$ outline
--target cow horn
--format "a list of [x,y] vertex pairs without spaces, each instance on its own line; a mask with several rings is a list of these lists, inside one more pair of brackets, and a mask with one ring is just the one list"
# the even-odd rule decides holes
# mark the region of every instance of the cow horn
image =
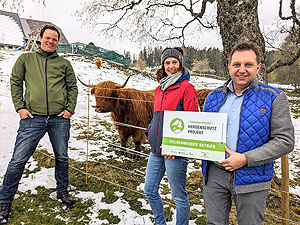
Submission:
[[89,85],[84,83],[80,80],[78,76],[77,77],[77,78],[80,82],[81,83],[85,86],[91,88],[95,88],[97,86],[95,85]]
[[117,84],[116,87],[117,88],[124,88],[128,81],[131,75],[130,74],[126,80],[123,85],[121,85]]

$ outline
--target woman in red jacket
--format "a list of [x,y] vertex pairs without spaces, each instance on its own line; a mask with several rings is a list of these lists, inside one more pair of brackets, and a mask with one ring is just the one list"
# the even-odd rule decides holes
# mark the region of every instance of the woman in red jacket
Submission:
[[167,48],[163,50],[161,58],[161,68],[157,70],[156,74],[159,85],[156,89],[154,101],[154,112],[152,120],[146,132],[151,148],[151,152],[148,161],[146,173],[145,186],[144,191],[152,209],[154,215],[154,219],[157,225],[162,225],[166,224],[162,200],[158,192],[160,183],[166,171],[171,190],[172,197],[176,205],[176,225],[185,225],[189,223],[189,218],[190,210],[188,198],[186,190],[186,178],[188,159],[184,157],[164,155],[161,155],[161,149],[163,125],[164,111],[199,111],[198,102],[198,95],[192,84],[188,82],[190,75],[188,71],[182,66],[183,52],[181,48]]

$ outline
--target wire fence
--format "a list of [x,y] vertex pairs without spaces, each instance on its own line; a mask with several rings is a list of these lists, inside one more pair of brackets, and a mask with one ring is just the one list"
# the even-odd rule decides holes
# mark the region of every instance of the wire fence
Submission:
[[[148,154],[118,145],[109,140],[103,137],[102,140],[106,141],[109,146],[115,147],[114,151],[121,151],[141,157],[148,158],[150,154]],[[116,186],[120,188],[128,190],[141,195],[145,197],[144,193],[127,187],[110,181],[102,178],[81,170],[70,164],[70,168],[71,168],[83,174]],[[136,176],[140,177],[144,177],[145,173],[141,172],[137,173],[138,172],[128,170],[111,164],[106,162],[98,162],[105,166],[106,166],[115,170],[120,170],[126,173]],[[300,196],[296,194],[284,191],[279,189],[271,188],[269,193],[277,194],[278,192],[287,194],[297,200]],[[270,216],[283,221],[287,221],[296,224],[300,224],[300,222],[295,221],[281,217],[277,215],[271,214],[265,211],[265,215]],[[100,97],[111,99],[119,99],[129,101],[152,102],[154,101],[148,101],[140,99],[135,99],[121,98],[105,96],[95,96]],[[146,128],[120,122],[114,122],[115,125],[133,128],[137,129],[146,130]],[[44,153],[40,151],[36,151],[48,157],[55,158],[52,156]],[[192,193],[199,192],[199,190],[188,190],[187,189],[188,193]],[[164,203],[171,205],[175,207],[175,204],[164,200]],[[11,98],[11,96],[0,94],[0,96]],[[3,110],[6,112],[12,114],[16,114],[7,110]],[[201,183],[197,183],[193,185],[198,185],[200,190]],[[188,168],[192,170],[196,170],[194,168],[189,166]],[[90,132],[86,134],[90,136]]]
[[[100,177],[86,172],[80,169],[79,169],[71,164],[70,163],[69,167],[84,175],[88,175],[88,176],[107,183],[118,187],[138,194],[144,196],[142,197],[146,198],[145,194],[142,192],[132,189],[120,184],[112,182]],[[265,215],[273,217],[282,221],[287,221],[293,224],[300,224],[300,222],[299,222],[284,218],[280,216],[272,214],[265,212]],[[121,170],[125,172],[139,176],[143,176],[145,175],[135,173],[131,171],[118,167],[111,165],[107,163],[103,163],[103,165],[105,165],[115,169]],[[54,159],[53,155],[47,154],[41,151],[37,151],[38,153],[48,157]],[[177,206],[173,203],[165,200],[162,201],[166,204],[172,205],[171,206],[175,207]],[[193,191],[191,191],[187,190],[188,193],[199,192],[199,190]],[[281,190],[274,189],[273,190],[279,191]]]
[[[128,190],[141,195],[145,197],[146,197],[144,193],[127,187],[123,185],[121,185],[117,183],[112,182],[103,178],[98,177],[100,176],[96,176],[92,174],[91,174],[80,169],[79,169],[71,164],[69,164],[69,167],[83,174],[83,175],[87,175],[98,180],[103,181],[107,183],[118,187],[123,189]],[[38,153],[51,158],[54,159],[56,158],[52,156],[52,155],[44,153],[45,152],[39,151],[35,151],[38,152]],[[163,200],[163,202],[171,205],[175,207],[175,204],[171,202],[169,202],[165,200]],[[127,171],[121,168],[117,168],[123,171]],[[132,173],[131,171],[128,172]],[[112,166],[110,165],[109,165],[110,167]],[[136,176],[136,173],[135,174]]]
[[[149,154],[145,154],[145,153],[128,148],[117,145],[111,142],[109,144],[118,148],[122,151],[128,153],[139,156],[148,158],[149,156]],[[95,96],[97,97],[101,97],[105,98],[122,100],[133,101],[150,102],[154,102],[140,99],[136,99],[120,98],[115,97],[99,96]],[[133,128],[137,129],[146,130],[147,128],[136,126],[135,125],[118,122],[114,122],[114,124],[121,126]],[[277,189],[270,188],[272,189],[270,190],[277,191],[284,193],[287,193],[293,195],[293,193],[287,192]],[[0,94],[0,96],[11,98],[11,96]],[[113,90],[118,90],[116,89],[106,88],[102,88],[100,89]],[[14,115],[16,114],[9,111],[5,110],[3,110],[11,114],[15,114]],[[110,141],[102,137],[102,139],[108,141],[108,142]],[[190,167],[189,167],[189,169],[195,169]],[[130,91],[133,92],[139,92],[137,91]]]
[[[109,96],[100,96],[98,95],[94,97],[97,98],[101,98],[122,100],[131,101],[131,100],[135,101],[139,101],[150,102],[148,101],[147,101],[139,99],[135,99],[121,98]],[[265,212],[265,215],[270,216],[274,218],[280,219],[281,221],[290,222],[296,224],[300,224],[299,222],[284,218],[281,216],[279,216]],[[143,128],[130,124],[122,123],[120,122],[116,122],[114,123],[120,126],[130,127],[138,129],[141,129],[145,130],[145,128]],[[287,193],[290,195],[291,195],[291,193],[281,190],[277,190],[272,188],[270,191],[273,191],[276,195],[276,192]],[[125,150],[130,152],[132,150],[127,149]],[[190,190],[186,190],[189,192],[190,194]]]
[[[138,90],[130,88],[108,88],[97,86],[96,88],[98,89],[105,90],[118,91],[123,92],[138,93],[142,93],[140,92],[145,93],[151,95],[153,95],[155,90],[156,89],[146,90]],[[85,89],[87,89],[86,87]]]
[[[104,140],[110,143],[108,144],[115,147],[119,149],[114,149],[117,151],[122,151],[130,154],[147,158],[149,157],[149,154],[148,154],[138,151],[118,145],[113,143],[109,140],[104,138],[101,138]],[[146,130],[147,128],[136,126],[135,125],[118,122],[114,122],[114,124],[121,126],[133,128],[137,129]],[[108,97],[111,99],[120,99],[129,101],[129,100],[145,102],[154,102],[152,101],[148,101],[140,99],[132,99],[124,98]],[[271,188],[270,190],[289,194],[290,195],[294,195],[298,196],[298,195],[288,192],[278,189]],[[11,98],[11,96],[0,94],[0,96]],[[16,115],[10,111],[6,110],[3,110],[11,114],[12,114]],[[103,89],[116,90],[116,89],[107,88],[103,88]],[[187,167],[192,170],[195,168],[191,167]],[[104,97],[102,96],[95,96],[98,97]],[[105,165],[109,166],[111,165],[107,164]],[[138,91],[134,91],[132,92],[136,92]]]
[[118,100],[133,101],[144,102],[148,102],[153,103],[153,101],[144,100],[136,99],[122,98],[107,96],[102,96],[98,95],[94,97],[98,98],[102,98],[111,99]]

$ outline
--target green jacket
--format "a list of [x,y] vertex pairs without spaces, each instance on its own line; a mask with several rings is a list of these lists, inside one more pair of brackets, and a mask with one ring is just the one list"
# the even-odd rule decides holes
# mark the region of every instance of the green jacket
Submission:
[[[69,61],[61,57],[55,52],[47,56],[47,52],[45,52],[41,49],[39,49],[32,53],[24,53],[18,58],[12,70],[12,74],[10,79],[12,99],[17,113],[19,109],[26,108],[33,114],[40,115],[56,115],[65,110],[66,110],[73,114],[75,109],[77,99],[78,91],[76,83],[77,83],[73,69]],[[23,82],[25,82],[25,94],[23,99]]]

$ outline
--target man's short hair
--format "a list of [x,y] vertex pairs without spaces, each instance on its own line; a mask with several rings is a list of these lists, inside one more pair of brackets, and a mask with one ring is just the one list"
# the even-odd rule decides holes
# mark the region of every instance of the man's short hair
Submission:
[[57,27],[56,27],[52,25],[46,25],[41,29],[40,33],[40,37],[42,38],[44,33],[46,29],[50,29],[56,31],[58,34],[58,41],[60,38],[60,33]]
[[254,43],[248,42],[241,42],[243,43],[239,43],[234,46],[231,51],[229,55],[229,59],[228,61],[230,65],[232,58],[233,54],[237,51],[243,51],[250,50],[254,51],[254,52],[256,56],[256,60],[259,65],[260,61],[260,57],[259,50],[258,51],[259,47]]

